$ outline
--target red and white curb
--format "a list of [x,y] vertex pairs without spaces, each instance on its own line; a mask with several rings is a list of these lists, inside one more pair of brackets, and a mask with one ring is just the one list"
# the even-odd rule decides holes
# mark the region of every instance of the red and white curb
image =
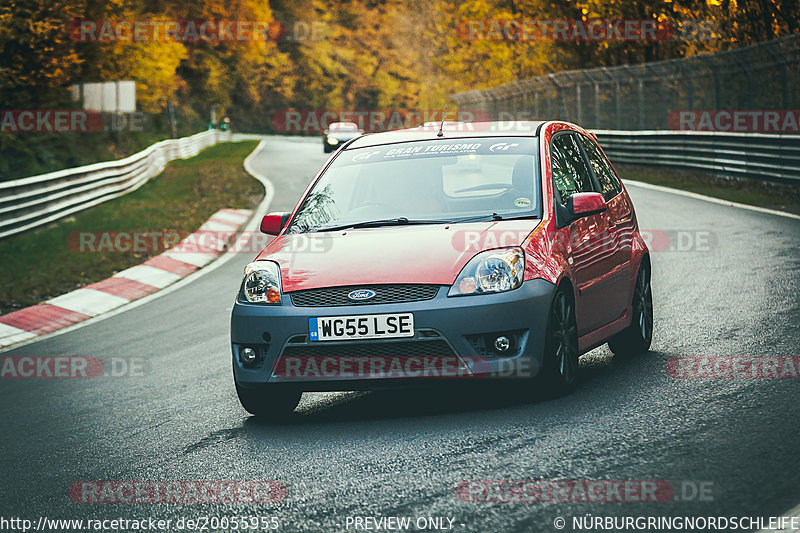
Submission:
[[212,261],[234,241],[240,229],[251,218],[253,211],[244,209],[222,209],[216,213],[195,232],[189,235],[173,248],[138,265],[119,272],[109,278],[48,300],[43,303],[0,316],[0,348],[28,340],[103,314],[162,289],[191,274]]

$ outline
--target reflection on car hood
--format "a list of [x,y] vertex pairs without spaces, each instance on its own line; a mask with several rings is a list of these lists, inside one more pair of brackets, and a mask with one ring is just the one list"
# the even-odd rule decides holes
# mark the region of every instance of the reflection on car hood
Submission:
[[275,261],[280,265],[284,292],[333,286],[389,283],[452,284],[464,265],[478,252],[489,249],[519,245],[540,221],[530,219],[444,225],[400,226],[304,234],[288,234],[276,238],[257,258]]

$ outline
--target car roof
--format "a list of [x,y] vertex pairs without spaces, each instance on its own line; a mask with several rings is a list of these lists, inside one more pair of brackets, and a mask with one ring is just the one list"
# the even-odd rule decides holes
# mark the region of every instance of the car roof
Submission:
[[370,134],[361,137],[347,145],[344,149],[353,149],[388,144],[427,140],[443,140],[463,138],[496,137],[535,136],[538,128],[544,121],[507,121],[503,122],[483,122],[461,123],[446,125],[443,130],[444,137],[438,137],[439,127],[421,127]]

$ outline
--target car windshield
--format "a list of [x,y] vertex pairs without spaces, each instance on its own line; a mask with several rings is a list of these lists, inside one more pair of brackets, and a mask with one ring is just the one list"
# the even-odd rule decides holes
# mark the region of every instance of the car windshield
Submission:
[[538,159],[536,138],[531,137],[442,139],[383,145],[347,150],[340,153],[316,183],[304,200],[288,231],[292,233],[313,232],[348,227],[475,221],[525,217],[540,217],[541,205],[537,175]]
[[334,123],[330,125],[330,131],[353,132],[358,130],[358,126],[354,123]]

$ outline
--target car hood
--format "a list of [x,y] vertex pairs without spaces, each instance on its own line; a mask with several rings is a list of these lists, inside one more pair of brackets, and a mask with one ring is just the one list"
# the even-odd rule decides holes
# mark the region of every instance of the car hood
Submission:
[[280,235],[264,249],[257,259],[275,261],[280,265],[284,292],[333,286],[403,283],[450,285],[467,262],[475,255],[483,250],[520,245],[540,220],[523,220],[437,225],[398,226],[330,232],[299,234]]

